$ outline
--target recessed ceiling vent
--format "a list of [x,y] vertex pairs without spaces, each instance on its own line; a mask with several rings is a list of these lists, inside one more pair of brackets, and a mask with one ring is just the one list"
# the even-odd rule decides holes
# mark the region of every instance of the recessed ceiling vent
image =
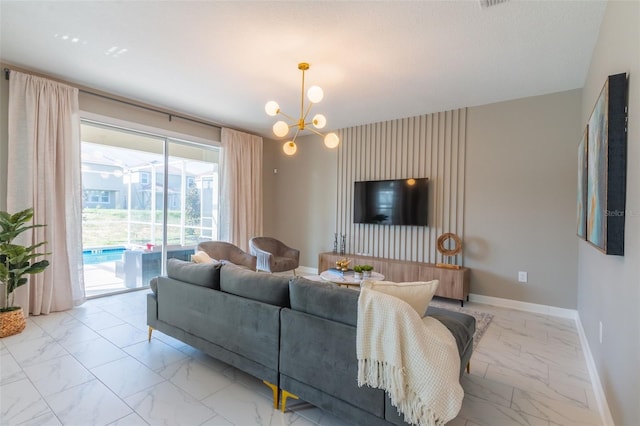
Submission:
[[478,0],[481,8],[484,9],[504,3],[508,1],[509,0]]

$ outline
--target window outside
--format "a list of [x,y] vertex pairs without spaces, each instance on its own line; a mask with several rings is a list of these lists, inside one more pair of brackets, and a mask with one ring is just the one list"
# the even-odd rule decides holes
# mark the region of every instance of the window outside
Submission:
[[[188,260],[198,242],[218,238],[218,149],[181,141],[147,135],[107,126],[82,123],[83,242],[83,254],[86,292],[89,296],[148,286],[150,278],[161,274],[163,250],[167,256]],[[165,199],[167,205],[165,226]],[[168,160],[165,165],[165,148]]]

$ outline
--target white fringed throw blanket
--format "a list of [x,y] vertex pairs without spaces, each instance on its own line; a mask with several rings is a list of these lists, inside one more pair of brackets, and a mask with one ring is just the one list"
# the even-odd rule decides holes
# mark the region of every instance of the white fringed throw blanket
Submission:
[[435,319],[429,317],[421,318],[409,304],[395,297],[363,287],[360,294],[358,304],[357,333],[358,384],[384,389],[390,397],[391,402],[404,416],[406,422],[423,426],[439,426],[456,417],[461,407],[464,393],[459,381],[460,361],[455,339],[446,327]]

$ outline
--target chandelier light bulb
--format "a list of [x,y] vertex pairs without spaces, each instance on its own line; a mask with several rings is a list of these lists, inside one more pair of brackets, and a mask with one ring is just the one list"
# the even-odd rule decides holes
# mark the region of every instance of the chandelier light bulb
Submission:
[[336,148],[339,144],[339,139],[336,133],[330,132],[332,133],[329,133],[325,136],[324,141],[325,146],[331,149]]
[[266,103],[265,108],[265,112],[270,116],[276,116],[279,112],[280,111],[278,103],[274,101],[270,101]]
[[289,127],[285,121],[277,121],[273,126],[273,130],[274,134],[278,137],[283,137],[287,135],[289,131]]
[[294,141],[287,141],[283,146],[283,150],[285,154],[291,156],[295,154],[297,150],[297,147]]
[[326,118],[321,114],[316,114],[313,118],[312,122],[314,126],[318,129],[321,129],[325,127],[326,123]]
[[323,91],[320,87],[316,86],[311,86],[308,90],[307,94],[310,101],[310,102],[315,103],[319,103],[323,98]]

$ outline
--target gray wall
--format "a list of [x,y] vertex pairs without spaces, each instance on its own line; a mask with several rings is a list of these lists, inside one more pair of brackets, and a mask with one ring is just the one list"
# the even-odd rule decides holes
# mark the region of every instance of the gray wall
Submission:
[[[264,234],[278,238],[288,245],[297,248],[301,251],[300,266],[317,267],[318,253],[332,249],[334,231],[336,226],[337,184],[337,150],[331,150],[325,147],[322,138],[314,135],[301,137],[296,140],[298,152],[290,158],[282,152],[282,141],[264,140]],[[274,168],[279,171],[274,174]]]
[[[576,232],[577,145],[581,136],[580,113],[580,90],[565,92],[470,108],[468,114],[465,231],[465,265],[472,269],[471,293],[573,309],[576,305],[577,259]],[[518,283],[518,271],[528,272],[528,283]]]
[[[586,126],[595,102],[608,75],[624,72],[629,73],[628,157],[625,238],[625,256],[606,256],[582,240],[578,244],[578,310],[611,412],[616,425],[640,425],[640,307],[640,196],[638,189],[640,174],[637,167],[640,154],[640,2],[616,2],[608,2],[583,93],[581,127]],[[603,340],[599,341],[599,322],[603,326]]]
[[0,211],[5,211],[6,207],[7,187],[6,188],[7,174],[7,158],[8,136],[8,103],[9,81],[5,80],[3,72],[0,78]]
[[[567,308],[576,308],[577,252],[575,232],[577,145],[581,134],[580,111],[581,91],[576,90],[478,107],[468,109],[466,136],[465,240],[464,264],[472,269],[471,293]],[[338,162],[336,152],[326,150],[318,137],[309,136],[302,139],[296,155],[288,158],[282,152],[280,142],[265,143],[265,190],[271,195],[265,197],[265,233],[270,233],[301,249],[301,265],[317,267],[317,254],[331,249],[337,214],[336,210]],[[529,272],[529,283],[517,283],[518,270]],[[411,120],[396,120],[401,132],[402,126]],[[279,174],[273,175],[273,167],[279,168]]]

